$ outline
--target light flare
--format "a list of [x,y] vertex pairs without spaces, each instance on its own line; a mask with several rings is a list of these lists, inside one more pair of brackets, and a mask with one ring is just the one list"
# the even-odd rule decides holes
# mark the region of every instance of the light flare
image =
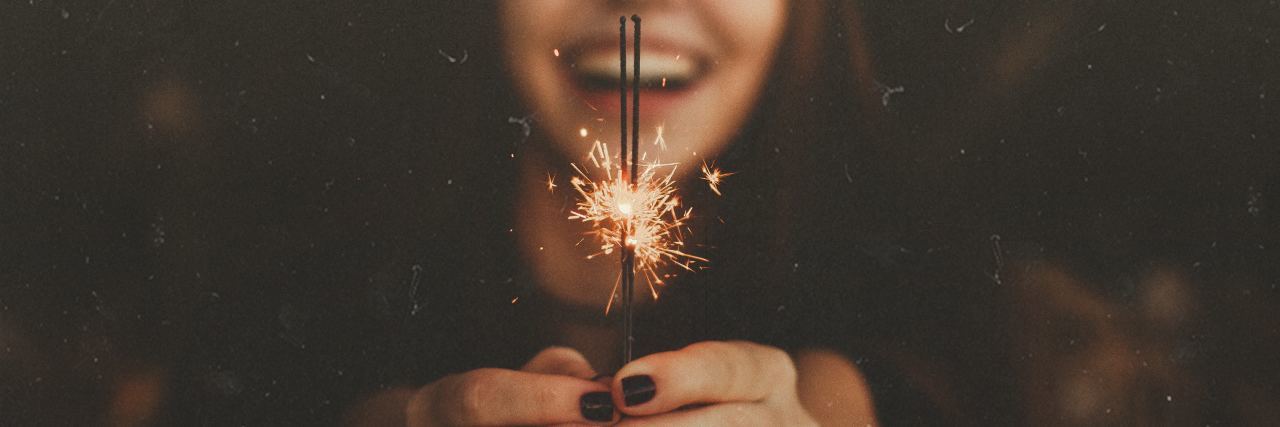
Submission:
[[734,175],[734,173],[727,173],[717,168],[713,164],[709,165],[705,161],[702,165],[701,169],[703,176],[703,180],[707,181],[710,188],[717,196],[721,196],[722,194],[719,189],[719,185],[723,182],[723,178]]
[[660,150],[664,151],[668,148],[665,142],[664,134],[665,124],[663,124],[656,127],[656,136],[653,144],[659,146]]
[[[572,165],[577,174],[569,180],[580,198],[568,218],[589,224],[590,230],[586,234],[594,237],[600,249],[586,258],[590,259],[626,248],[633,251],[636,271],[644,278],[654,299],[658,298],[658,288],[670,274],[661,273],[669,264],[691,272],[695,263],[709,260],[685,251],[685,236],[689,231],[687,226],[693,209],[682,207],[674,181],[677,165],[673,163],[648,162],[640,166],[633,185],[629,185],[624,178],[621,162],[613,162],[607,145],[596,141],[588,156],[588,165],[594,166],[590,172],[576,164]],[[615,284],[606,313],[611,306],[618,289]]]

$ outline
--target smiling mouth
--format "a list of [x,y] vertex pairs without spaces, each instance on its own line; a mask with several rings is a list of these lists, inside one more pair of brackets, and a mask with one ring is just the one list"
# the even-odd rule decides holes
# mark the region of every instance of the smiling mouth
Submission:
[[[706,75],[706,67],[702,65],[702,61],[661,50],[652,53],[642,52],[639,86],[645,90],[677,92],[690,88]],[[594,49],[571,57],[566,62],[568,77],[585,92],[617,91],[622,79],[619,73],[619,58],[616,50],[604,49]],[[627,70],[627,84],[631,83],[632,63],[629,55]]]

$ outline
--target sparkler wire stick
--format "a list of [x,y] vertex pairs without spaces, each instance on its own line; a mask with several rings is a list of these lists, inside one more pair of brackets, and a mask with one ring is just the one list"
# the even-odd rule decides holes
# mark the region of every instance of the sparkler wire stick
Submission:
[[627,95],[625,86],[626,78],[626,20],[625,16],[619,16],[619,38],[620,78],[619,88],[620,102],[620,160],[623,164],[622,173],[624,182],[628,182],[627,173],[625,166],[628,159],[627,132]]
[[[627,163],[628,159],[627,154],[628,145],[627,136],[626,51],[626,16],[619,16],[619,47],[620,69],[619,91],[620,97],[620,157],[621,167],[619,172],[624,183],[630,185]],[[632,331],[631,294],[633,287],[630,280],[634,275],[627,273],[633,270],[628,268],[630,251],[626,249],[627,233],[627,228],[624,224],[621,228],[621,239],[622,247],[620,251],[620,280],[623,293],[624,308],[623,313],[623,364],[629,363],[632,359]]]
[[634,187],[635,183],[635,176],[637,175],[640,113],[639,87],[640,83],[641,33],[641,18],[637,15],[632,15],[634,49],[632,91],[633,99],[632,138],[631,143],[632,147],[631,160],[630,164],[632,180],[630,182]]
[[[634,51],[632,83],[632,115],[630,148],[629,159],[626,135],[627,126],[626,121],[626,65],[625,16],[620,16],[620,77],[619,84],[621,120],[620,142],[621,172],[625,183],[631,191],[635,191],[638,172],[639,118],[640,50],[641,43],[640,38],[641,21],[638,15],[632,15]],[[621,239],[621,276],[620,281],[622,286],[624,335],[623,346],[623,365],[632,361],[633,330],[633,308],[635,248],[628,241],[628,230],[634,225],[627,221],[622,224]]]

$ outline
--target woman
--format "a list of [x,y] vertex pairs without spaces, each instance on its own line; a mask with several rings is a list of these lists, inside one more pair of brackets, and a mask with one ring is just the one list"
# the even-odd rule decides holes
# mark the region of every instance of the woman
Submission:
[[[787,309],[783,280],[794,254],[787,244],[798,216],[785,212],[789,193],[778,189],[801,181],[812,156],[798,145],[831,130],[813,104],[825,82],[817,72],[825,9],[816,2],[693,2],[678,6],[669,2],[554,2],[504,2],[498,6],[506,65],[516,90],[532,111],[541,138],[516,151],[518,200],[512,231],[536,288],[523,304],[544,312],[529,314],[541,323],[529,335],[545,334],[542,344],[559,344],[534,355],[519,371],[484,368],[447,376],[418,389],[384,394],[367,408],[405,406],[409,425],[496,424],[547,424],[615,421],[624,413],[628,423],[672,425],[762,425],[873,424],[871,404],[857,367],[835,352],[805,348],[818,343],[800,337],[784,343],[790,316],[776,315]],[[618,365],[616,326],[601,313],[617,273],[614,263],[583,261],[588,252],[578,243],[584,228],[564,219],[572,194],[548,185],[573,174],[567,165],[581,160],[595,139],[617,143],[617,16],[632,14],[643,17],[641,123],[642,156],[681,163],[677,177],[685,190],[700,185],[693,173],[701,160],[720,158],[722,164],[741,172],[733,186],[743,193],[715,200],[704,190],[686,195],[703,220],[693,226],[713,263],[710,270],[675,279],[669,294],[637,320],[639,349],[670,349],[640,357],[598,382],[594,378]],[[702,321],[679,325],[672,320],[694,317],[709,304],[725,304],[724,298],[746,308],[702,316]],[[678,345],[705,338],[749,338],[792,347],[794,353],[747,341],[707,341]],[[703,207],[721,204],[745,208],[719,211]],[[647,143],[661,137],[667,147]]]

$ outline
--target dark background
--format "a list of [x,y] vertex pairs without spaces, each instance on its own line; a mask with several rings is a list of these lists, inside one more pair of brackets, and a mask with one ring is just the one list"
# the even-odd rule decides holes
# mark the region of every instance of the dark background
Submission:
[[[0,412],[18,424],[333,424],[359,397],[379,388],[426,382],[444,372],[520,360],[521,354],[435,358],[426,368],[412,361],[445,347],[476,355],[493,344],[472,336],[520,316],[512,298],[537,299],[506,263],[518,263],[504,242],[503,181],[514,164],[507,155],[530,141],[519,122],[529,116],[505,92],[485,7],[430,1],[10,1],[0,4]],[[827,327],[814,333],[857,342],[844,349],[870,373],[892,370],[894,379],[871,384],[885,422],[911,421],[909,402],[923,398],[934,413],[978,423],[1238,425],[1274,421],[1280,412],[1280,226],[1273,206],[1280,191],[1280,5],[1273,1],[993,1],[835,2],[832,56],[853,56],[848,40],[859,39],[877,72],[821,99],[850,116],[847,138],[833,140],[812,178],[819,186],[783,190],[830,192],[816,228],[829,236],[795,252],[804,279],[823,284],[792,299]],[[455,312],[477,300],[516,308]],[[458,137],[477,126],[489,129],[486,141]],[[828,73],[856,74],[850,65]]]

